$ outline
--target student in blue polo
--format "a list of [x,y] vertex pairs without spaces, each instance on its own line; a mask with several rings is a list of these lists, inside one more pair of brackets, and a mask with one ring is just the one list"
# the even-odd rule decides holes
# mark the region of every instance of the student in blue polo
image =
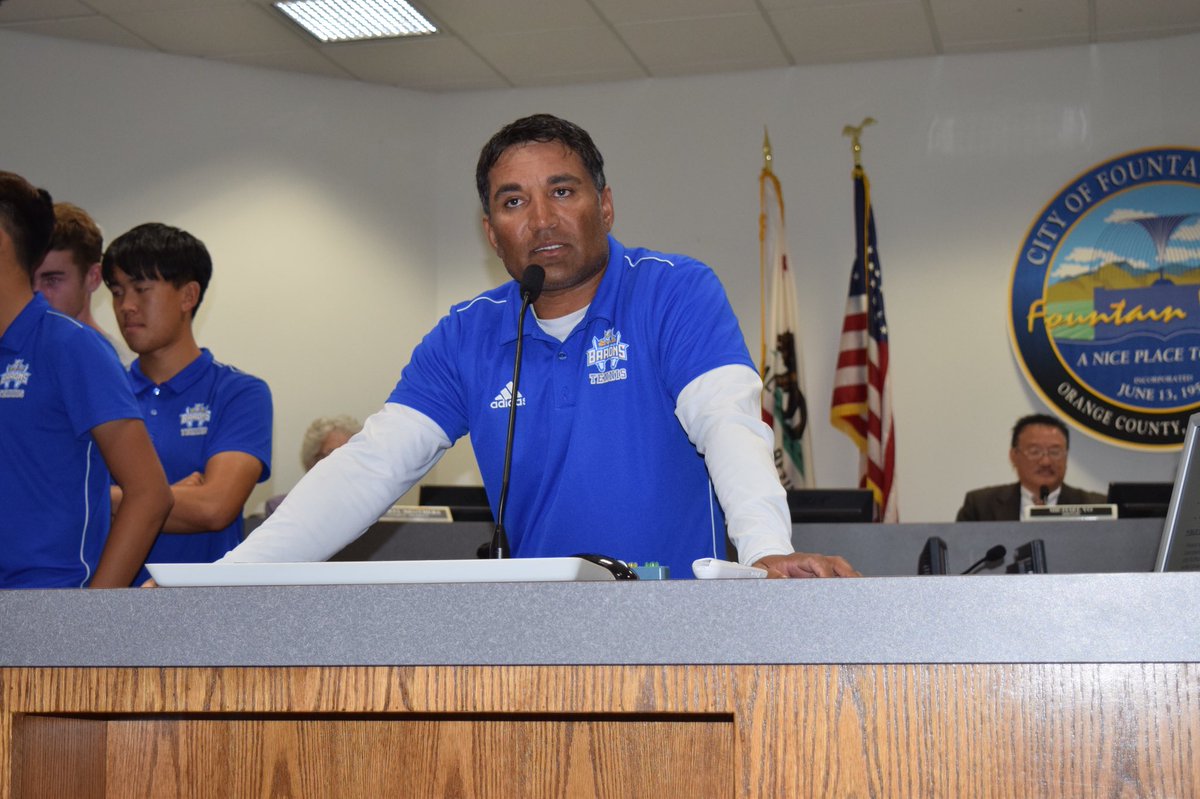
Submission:
[[611,236],[614,200],[603,173],[603,159],[585,130],[548,114],[512,122],[485,144],[475,171],[486,237],[515,281],[534,263],[545,269],[545,285],[525,326],[523,377],[516,397],[511,384],[520,298],[514,281],[455,307],[417,347],[383,410],[369,419],[362,432],[307,473],[277,512],[225,561],[313,560],[328,557],[372,523],[386,507],[425,473],[454,441],[468,432],[493,506],[499,494],[509,406],[519,405],[506,521],[514,556],[560,556],[586,552],[668,565],[673,576],[690,576],[693,559],[724,556],[726,524],[742,560],[778,576],[825,576],[857,574],[842,558],[793,553],[789,510],[772,461],[770,432],[761,421],[762,386],[724,292],[710,268],[690,258],[624,246]]
[[[212,260],[204,244],[186,231],[159,223],[146,223],[113,240],[102,257],[102,275],[113,295],[114,311],[123,339],[138,356],[130,368],[130,381],[174,495],[174,506],[146,562],[212,562],[241,542],[243,527],[242,509],[256,483],[269,478],[272,440],[272,399],[265,381],[215,360],[211,352],[196,345],[192,322],[212,276]],[[113,488],[113,505],[122,505],[122,488]],[[143,569],[138,579],[148,579],[148,572]]]
[[[49,195],[12,173],[0,172],[0,519],[0,588],[128,587],[171,506],[170,491],[116,354],[96,331],[51,308],[45,297],[31,290],[32,274],[48,249],[55,220]],[[110,514],[109,473],[127,487],[126,500],[115,514]]]

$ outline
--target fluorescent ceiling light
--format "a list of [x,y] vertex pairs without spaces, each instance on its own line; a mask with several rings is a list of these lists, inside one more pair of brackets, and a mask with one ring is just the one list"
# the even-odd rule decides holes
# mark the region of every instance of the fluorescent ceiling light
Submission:
[[425,35],[435,33],[437,28],[404,0],[289,0],[272,4],[322,42],[332,42]]

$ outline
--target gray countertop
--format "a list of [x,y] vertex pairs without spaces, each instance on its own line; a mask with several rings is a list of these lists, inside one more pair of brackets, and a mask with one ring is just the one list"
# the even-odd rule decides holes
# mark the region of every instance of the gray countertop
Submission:
[[0,591],[0,666],[151,666],[603,664],[1200,662],[1200,642],[1195,617],[1200,604],[1200,574],[1126,574],[886,577],[845,580],[534,583],[134,589],[99,591]]

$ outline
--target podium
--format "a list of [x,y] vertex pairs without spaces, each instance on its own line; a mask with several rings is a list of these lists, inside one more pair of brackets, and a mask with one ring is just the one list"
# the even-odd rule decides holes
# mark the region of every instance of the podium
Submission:
[[886,797],[1195,796],[1200,787],[1200,645],[1191,610],[1200,604],[1200,575],[1108,574],[774,581],[368,586],[0,592],[0,797],[379,797],[390,796],[533,797]]

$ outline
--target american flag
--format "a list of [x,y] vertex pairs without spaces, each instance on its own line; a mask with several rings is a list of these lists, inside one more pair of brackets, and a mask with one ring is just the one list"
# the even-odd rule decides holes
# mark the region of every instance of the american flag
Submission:
[[869,182],[860,165],[854,169],[856,233],[856,257],[852,271],[843,325],[832,399],[831,420],[834,426],[849,436],[860,449],[860,485],[871,490],[875,498],[877,518],[884,522],[898,522],[898,494],[895,477],[895,446],[889,362],[888,334]]
[[762,399],[762,418],[774,432],[774,458],[781,483],[788,490],[814,487],[815,483],[808,412],[794,275],[789,267],[784,219],[784,206],[780,183],[768,165],[763,168],[760,177],[760,270],[766,283],[766,272],[770,269],[770,286],[769,333],[764,334],[762,369],[764,388]]

